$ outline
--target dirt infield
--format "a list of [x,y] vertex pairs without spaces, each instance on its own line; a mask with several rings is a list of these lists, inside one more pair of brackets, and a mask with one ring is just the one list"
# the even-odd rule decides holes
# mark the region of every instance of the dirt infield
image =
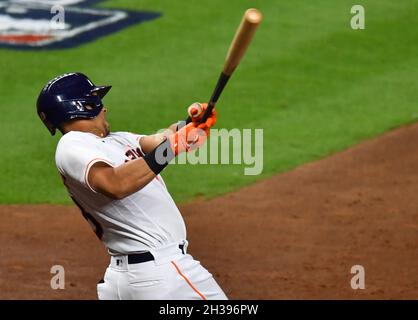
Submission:
[[[231,299],[301,299],[382,298],[387,299],[418,298],[418,195],[418,124],[387,133],[382,137],[362,144],[323,160],[303,166],[292,171],[210,201],[202,201],[181,207],[188,227],[191,254],[201,261],[216,277]],[[41,205],[37,206],[0,206],[0,299],[96,299],[95,285],[105,270],[108,260],[104,249],[75,207]],[[53,291],[49,286],[51,265],[64,265],[66,272],[66,289]],[[366,290],[352,290],[350,286],[350,268],[357,264],[363,265],[366,273]]]

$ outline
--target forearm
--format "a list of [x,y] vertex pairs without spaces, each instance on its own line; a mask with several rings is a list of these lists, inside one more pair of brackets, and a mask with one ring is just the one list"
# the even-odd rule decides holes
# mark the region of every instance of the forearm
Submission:
[[114,199],[121,199],[132,194],[141,189],[154,179],[156,175],[147,164],[145,160],[143,158],[137,159],[125,163],[117,167],[111,167],[104,163],[96,163],[91,169],[88,177],[90,184],[94,190],[107,196]]
[[153,150],[172,134],[176,132],[178,122],[174,123],[162,132],[152,135],[142,137],[139,142],[141,147],[142,151],[146,154],[152,151]]
[[144,159],[135,159],[135,160],[127,162],[115,168],[114,169],[115,178],[118,180],[119,194],[122,198],[132,194],[136,192],[144,187],[156,177],[156,175],[150,168]]
[[211,115],[205,122],[197,126],[193,121],[188,124],[177,128],[177,123],[173,124],[167,129],[160,133],[155,135],[142,137],[139,142],[142,150],[145,154],[142,158],[129,161],[115,168],[103,162],[98,162],[90,169],[88,177],[89,184],[95,191],[116,199],[121,199],[134,193],[140,190],[155,178],[179,153],[193,150],[201,146],[206,140],[210,129],[216,122],[216,112],[214,109]]
[[149,152],[142,158],[129,161],[117,167],[112,167],[103,162],[99,162],[91,168],[88,178],[93,189],[98,192],[115,199],[121,199],[134,193],[140,190],[155,178],[168,164],[175,156],[169,139],[164,138],[163,142]]

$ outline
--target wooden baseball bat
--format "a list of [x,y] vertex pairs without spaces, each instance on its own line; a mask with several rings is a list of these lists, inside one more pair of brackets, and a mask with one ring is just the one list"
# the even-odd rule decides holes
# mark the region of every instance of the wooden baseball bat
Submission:
[[[206,121],[211,112],[214,107],[233,72],[234,72],[250,43],[258,26],[261,22],[263,17],[259,10],[253,8],[246,10],[246,11],[238,28],[227,53],[223,69],[220,75],[215,88],[209,101],[208,106],[200,122],[202,123]],[[186,121],[187,123],[191,121],[190,116]]]

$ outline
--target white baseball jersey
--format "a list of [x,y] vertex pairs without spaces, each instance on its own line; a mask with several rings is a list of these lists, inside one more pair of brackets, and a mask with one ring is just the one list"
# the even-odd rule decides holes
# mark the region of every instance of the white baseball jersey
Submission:
[[186,228],[182,217],[172,198],[167,190],[162,178],[158,176],[140,190],[120,200],[115,200],[97,192],[92,189],[87,179],[90,168],[97,162],[105,162],[114,168],[128,161],[144,156],[139,143],[141,136],[126,132],[114,132],[103,138],[90,133],[73,131],[64,135],[59,141],[56,152],[56,164],[70,195],[82,211],[84,217],[89,221],[98,236],[108,248],[110,254],[126,254],[158,248],[171,243],[180,243],[186,239]]

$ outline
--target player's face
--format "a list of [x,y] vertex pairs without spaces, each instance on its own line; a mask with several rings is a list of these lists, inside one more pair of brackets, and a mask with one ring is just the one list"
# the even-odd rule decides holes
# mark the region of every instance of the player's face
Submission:
[[61,129],[64,134],[71,131],[75,131],[90,132],[100,137],[106,137],[110,132],[110,126],[107,121],[106,116],[107,108],[103,107],[99,114],[93,119],[75,119],[71,121],[65,122],[61,125]]
[[107,111],[107,107],[103,107],[101,111],[98,116],[93,119],[77,119],[61,124],[61,130],[65,133],[72,131],[90,132],[100,137],[106,137],[110,132],[110,126],[107,120],[105,115]]
[[104,136],[107,136],[110,132],[110,126],[106,118],[107,108],[105,107],[104,106],[98,116],[94,119],[94,121],[96,124],[98,130],[103,133]]

